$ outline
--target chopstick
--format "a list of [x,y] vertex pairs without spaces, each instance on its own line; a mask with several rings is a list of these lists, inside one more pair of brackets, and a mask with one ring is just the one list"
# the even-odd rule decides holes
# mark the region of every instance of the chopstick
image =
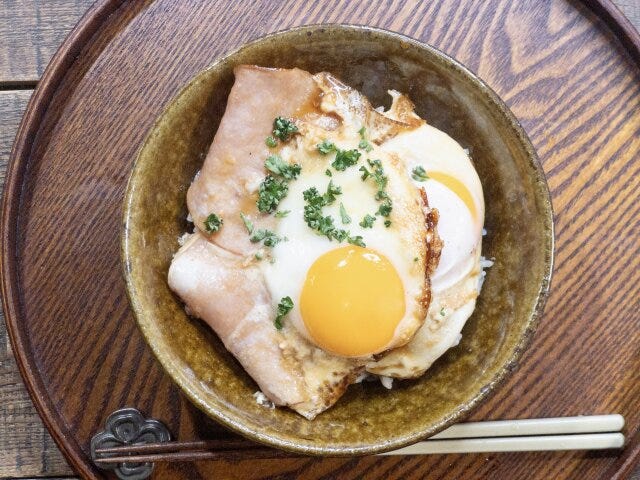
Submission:
[[459,453],[500,452],[579,450],[592,450],[621,448],[624,444],[624,436],[620,433],[596,433],[594,434],[582,434],[512,437],[502,437],[425,441],[397,450],[380,454],[381,455],[413,455]]
[[624,418],[618,414],[581,416],[532,419],[473,422],[455,424],[443,431],[429,438],[431,440],[461,438],[496,437],[534,435],[569,434],[585,433],[618,432],[624,427]]
[[[411,455],[457,453],[539,451],[558,450],[587,450],[621,448],[624,444],[624,437],[620,432],[624,425],[624,418],[620,415],[603,415],[480,422],[472,422],[454,425],[422,442],[380,455]],[[294,457],[299,455],[275,449],[257,446],[249,441],[239,440],[213,440],[186,442],[174,442],[114,447],[95,450],[97,464],[187,461],[225,459]]]

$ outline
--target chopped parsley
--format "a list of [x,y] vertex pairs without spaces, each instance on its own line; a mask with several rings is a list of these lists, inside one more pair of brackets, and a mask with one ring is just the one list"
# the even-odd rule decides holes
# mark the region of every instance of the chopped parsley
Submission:
[[280,156],[276,155],[271,155],[267,157],[264,165],[267,170],[288,180],[296,179],[300,172],[301,168],[299,164],[289,164],[284,161]]
[[349,237],[349,232],[343,229],[335,229],[333,233],[333,237],[339,242],[343,241]]
[[441,308],[440,313],[441,316],[445,316],[446,315],[445,310],[444,308]]
[[335,201],[335,196],[341,193],[340,187],[333,186],[331,180],[327,189],[327,193],[320,195],[316,187],[311,187],[303,192],[303,198],[307,203],[304,208],[304,220],[310,228],[318,232],[318,234],[326,236],[329,240],[336,239],[342,242],[348,235],[347,231],[336,229],[332,216],[324,216],[322,211],[323,207]]
[[416,262],[418,262],[419,258],[418,257],[414,257],[413,261]]
[[380,205],[378,210],[376,214],[381,216],[388,217],[390,214],[392,210],[392,204],[391,200],[387,198]]
[[247,230],[250,235],[252,233],[254,228],[253,224],[249,219],[248,217],[244,215],[241,211],[240,216]]
[[298,129],[296,125],[291,121],[282,117],[275,117],[273,125],[273,136],[278,138],[283,141],[287,141],[292,134],[298,133]]
[[206,232],[210,233],[217,232],[223,224],[223,220],[214,213],[209,214],[204,221],[204,225]]
[[366,152],[370,152],[374,149],[373,148],[369,142],[365,140],[361,140],[358,145],[359,148],[365,150]]
[[265,139],[265,143],[268,147],[273,148],[277,146],[277,141],[273,136],[269,136]]
[[262,212],[271,213],[275,211],[280,201],[285,198],[288,192],[288,185],[286,180],[276,178],[269,174],[264,179],[259,188],[259,194],[257,202],[258,211]]
[[423,182],[429,179],[429,177],[426,172],[424,168],[421,166],[416,166],[412,171],[412,178],[417,181],[422,182]]
[[377,218],[368,214],[362,219],[362,220],[359,224],[361,227],[366,228],[372,228],[374,223],[376,219]]
[[337,149],[336,145],[332,142],[326,139],[316,146],[318,150],[321,154],[325,155],[333,151],[337,150]]
[[331,205],[335,200],[336,196],[342,194],[342,190],[340,186],[335,186],[332,180],[330,180],[326,192],[323,196],[324,202],[325,200],[325,205]]
[[373,146],[366,140],[366,130],[364,126],[357,132],[360,134],[361,139],[359,143],[358,148],[365,150],[367,153],[372,151],[373,150]]
[[257,251],[254,256],[256,260],[260,261],[261,260],[265,257],[261,251]]
[[339,209],[340,209],[341,220],[343,224],[347,224],[351,223],[351,219],[349,215],[348,215],[344,206],[342,202],[340,205]]
[[279,218],[283,218],[287,216],[290,212],[290,210],[279,210],[275,212],[275,217]]
[[332,165],[336,170],[340,171],[344,171],[348,167],[355,165],[358,161],[361,155],[361,154],[357,149],[347,150],[343,150],[337,149],[337,153]]
[[329,176],[327,177],[332,177],[332,173],[331,173],[330,169],[326,169],[325,171],[325,175]]
[[[364,182],[369,178],[373,179],[377,187],[377,191],[374,198],[381,203],[376,214],[381,216],[388,217],[392,210],[392,202],[385,190],[388,181],[388,177],[385,174],[380,160],[366,160],[371,170],[370,170],[365,166],[361,166],[359,170],[363,172],[361,178]],[[385,220],[385,226],[389,227],[391,224],[390,220]]]
[[316,187],[311,187],[303,192],[303,197],[306,202],[313,206],[324,206],[323,197],[319,193]]
[[363,240],[362,236],[357,236],[353,237],[349,236],[347,240],[348,243],[358,246],[362,247],[366,247],[366,245],[363,241]]
[[382,165],[380,160],[367,160],[368,165],[373,169],[369,170],[366,166],[361,166],[359,170],[363,172],[361,179],[364,181],[371,177],[374,181],[378,188],[377,197],[383,197],[387,194],[383,191],[386,187],[388,179],[384,172]]
[[250,241],[253,243],[257,243],[262,241],[264,246],[269,247],[273,247],[279,243],[282,239],[273,232],[269,230],[263,229],[260,229],[253,231],[250,237]]
[[330,240],[335,237],[336,230],[332,216],[324,216],[322,212],[322,205],[307,204],[304,208],[304,220],[310,228],[325,236]]
[[[321,195],[315,186],[303,191],[303,197],[306,203],[304,210],[304,219],[308,226],[320,235],[326,236],[329,240],[346,241],[355,245],[365,246],[361,236],[352,237],[349,231],[337,228],[333,216],[323,214],[323,207],[331,204],[335,202],[335,197],[342,193],[341,188],[335,185],[330,181],[325,194]],[[340,207],[340,213],[343,224],[351,223],[351,219],[347,214],[343,204],[341,202]]]
[[275,328],[279,330],[283,329],[283,325],[282,321],[285,316],[293,309],[293,303],[292,299],[288,296],[281,299],[277,307],[277,312],[276,317],[274,321]]

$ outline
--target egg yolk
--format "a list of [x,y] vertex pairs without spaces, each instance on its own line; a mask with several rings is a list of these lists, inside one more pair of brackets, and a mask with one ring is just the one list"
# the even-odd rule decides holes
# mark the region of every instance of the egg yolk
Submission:
[[352,246],[346,246],[329,251],[318,258],[309,269],[301,294],[300,307],[302,319],[309,333],[318,346],[325,350],[341,356],[361,356],[379,352],[385,349],[394,336],[395,331],[405,314],[405,296],[402,282],[395,268],[387,258],[372,249]]
[[473,218],[477,218],[477,212],[474,200],[472,195],[464,183],[451,175],[441,172],[430,171],[427,173],[429,178],[440,182],[456,194],[465,204],[471,213]]

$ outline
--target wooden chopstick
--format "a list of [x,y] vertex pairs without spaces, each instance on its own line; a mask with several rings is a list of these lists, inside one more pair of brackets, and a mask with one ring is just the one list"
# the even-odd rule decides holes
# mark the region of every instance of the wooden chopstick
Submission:
[[[382,455],[410,455],[440,453],[455,453],[595,449],[621,448],[624,444],[624,436],[619,431],[624,427],[624,418],[619,415],[604,415],[463,423],[455,425],[424,441],[395,451],[383,453]],[[98,455],[107,455],[96,459],[95,463],[138,463],[164,461],[168,462],[206,460],[225,458],[262,458],[295,457],[299,455],[271,448],[261,447],[242,439],[227,440],[212,440],[185,442],[174,442],[104,448],[94,451]]]
[[156,462],[160,461],[169,462],[183,462],[205,460],[230,459],[262,459],[288,457],[291,458],[301,456],[288,452],[271,448],[256,447],[248,449],[234,450],[208,451],[185,451],[166,453],[115,456],[111,457],[104,457],[93,460],[99,464],[128,463],[135,463]]
[[187,450],[193,451],[206,450],[229,450],[256,449],[256,444],[244,439],[232,440],[208,440],[200,441],[178,442],[155,443],[132,445],[96,449],[95,454],[126,453],[154,453],[171,452]]

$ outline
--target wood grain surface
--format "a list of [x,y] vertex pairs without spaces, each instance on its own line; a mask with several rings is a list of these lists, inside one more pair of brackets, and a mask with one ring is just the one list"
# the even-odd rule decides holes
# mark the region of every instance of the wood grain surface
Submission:
[[[75,65],[74,90],[59,101],[69,124],[57,127],[36,148],[37,165],[59,165],[79,178],[71,178],[41,169],[26,191],[32,218],[22,232],[44,234],[48,244],[26,242],[22,250],[38,253],[25,273],[33,282],[24,289],[38,288],[62,294],[55,311],[39,311],[46,322],[70,308],[95,314],[95,322],[67,325],[75,333],[73,342],[59,333],[46,339],[37,368],[55,391],[54,409],[61,414],[67,426],[86,440],[112,408],[126,404],[148,405],[147,410],[163,418],[180,438],[221,434],[178,394],[143,344],[128,313],[118,277],[108,269],[117,268],[118,202],[106,201],[120,196],[130,160],[151,121],[182,83],[221,52],[263,33],[295,24],[348,19],[401,31],[435,44],[479,73],[511,106],[537,147],[553,193],[557,222],[557,264],[551,296],[541,327],[517,374],[472,418],[478,419],[618,412],[626,414],[629,432],[638,432],[640,391],[638,339],[638,220],[639,73],[598,20],[580,5],[558,1],[514,5],[499,0],[482,3],[439,2],[422,5],[405,2],[324,8],[319,4],[236,4],[235,11],[223,10],[210,3],[157,1],[133,19],[139,7],[126,6],[86,49],[94,64]],[[562,469],[564,478],[609,478],[628,459],[622,454],[555,453],[446,456],[426,458],[386,458],[221,462],[166,467],[159,472],[166,478],[266,478],[270,476],[316,478],[459,478],[555,478]],[[22,389],[4,336],[0,335],[0,400],[13,399],[0,405],[0,475],[70,475],[70,471],[35,417]],[[66,245],[57,244],[61,236],[38,202],[71,203],[86,222],[93,222],[100,242],[85,238],[77,221],[66,220],[78,236]],[[0,92],[0,113],[5,123],[0,131],[0,158],[5,163],[8,139],[30,92]],[[81,278],[64,278],[70,292],[57,292],[61,277],[37,275],[36,267],[60,265],[62,261],[94,280],[100,274],[106,285],[98,297]],[[98,168],[84,173],[64,163],[66,157],[88,161],[87,151],[105,162],[124,161],[122,169]],[[105,326],[103,338],[128,338],[116,348],[89,349],[99,326]],[[116,132],[113,127],[132,110],[136,128]],[[81,385],[92,374],[98,379],[93,389],[73,392],[69,379]],[[116,374],[127,379],[107,400],[101,397],[112,385]],[[221,23],[232,27],[222,42],[210,26]],[[146,61],[126,63],[126,45]],[[62,199],[55,193],[62,191],[72,182],[74,195]],[[77,414],[86,400],[95,408],[86,415]],[[174,47],[168,59],[160,54],[161,45]],[[85,144],[73,127],[94,140]],[[82,360],[61,369],[69,357]],[[108,74],[118,65],[119,79]],[[96,125],[82,124],[88,114]],[[106,314],[122,323],[108,324]],[[121,366],[120,357],[136,360]],[[144,41],[153,36],[157,49]],[[88,260],[100,245],[105,249]],[[82,372],[81,363],[94,367]],[[43,305],[31,305],[31,314]],[[34,61],[27,68],[39,71]],[[149,84],[144,78],[162,79]]]
[[0,4],[0,70],[0,83],[10,84],[14,86],[34,86],[42,74],[51,57],[67,34],[94,0],[58,0],[50,1],[28,0],[3,0]]
[[[13,357],[4,325],[3,314],[0,326],[0,477],[7,476],[50,475],[73,474],[73,470],[69,466],[40,419],[24,386]],[[3,184],[10,148],[23,112],[31,95],[31,89],[18,91],[0,91],[0,117],[3,123],[0,129],[0,178]]]

